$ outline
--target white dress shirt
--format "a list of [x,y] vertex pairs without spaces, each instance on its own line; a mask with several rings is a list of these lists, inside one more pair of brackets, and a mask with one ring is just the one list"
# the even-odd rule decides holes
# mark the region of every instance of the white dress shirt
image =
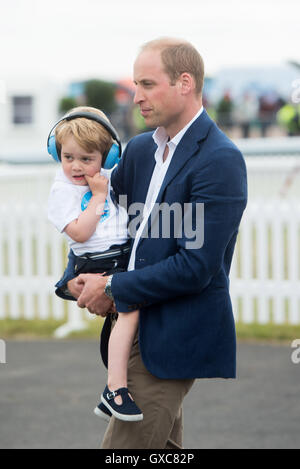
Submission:
[[[128,272],[135,269],[136,250],[145,226],[148,221],[149,217],[154,206],[168,169],[175,151],[179,143],[188,129],[196,119],[200,116],[203,111],[203,107],[202,106],[198,113],[194,117],[172,140],[168,141],[169,137],[163,127],[158,127],[154,133],[153,138],[157,146],[157,149],[154,156],[156,163],[152,176],[147,195],[143,212],[143,218],[135,237],[128,266]],[[166,147],[168,145],[168,155],[165,161],[163,161],[163,157]]]

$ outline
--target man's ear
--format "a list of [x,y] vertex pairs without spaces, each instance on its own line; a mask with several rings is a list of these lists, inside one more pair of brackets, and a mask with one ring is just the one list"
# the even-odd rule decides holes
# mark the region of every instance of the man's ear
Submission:
[[179,86],[181,90],[181,93],[184,95],[188,94],[195,89],[195,84],[194,79],[190,74],[185,72],[181,74],[178,80]]

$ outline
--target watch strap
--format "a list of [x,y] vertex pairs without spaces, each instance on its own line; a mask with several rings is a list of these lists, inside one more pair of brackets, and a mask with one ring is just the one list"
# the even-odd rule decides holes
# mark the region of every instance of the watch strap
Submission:
[[108,278],[104,291],[105,294],[112,300],[114,300],[114,298],[112,294],[111,284],[112,282],[113,275],[110,275]]

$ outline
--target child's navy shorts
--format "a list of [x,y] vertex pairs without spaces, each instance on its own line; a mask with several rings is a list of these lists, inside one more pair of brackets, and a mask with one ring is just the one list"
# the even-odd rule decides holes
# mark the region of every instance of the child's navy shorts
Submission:
[[81,256],[75,256],[76,260],[75,267],[75,277],[83,273],[102,273],[106,272],[106,275],[111,275],[118,272],[122,272],[126,271],[128,266],[130,254],[131,247],[131,243],[130,241],[125,244],[121,245],[115,245],[111,246],[109,250],[100,253],[86,253]]

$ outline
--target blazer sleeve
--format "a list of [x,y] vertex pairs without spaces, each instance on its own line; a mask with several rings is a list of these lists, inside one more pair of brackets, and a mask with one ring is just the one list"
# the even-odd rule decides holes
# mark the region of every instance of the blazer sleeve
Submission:
[[195,170],[190,193],[190,211],[193,228],[197,227],[197,204],[204,204],[204,241],[203,246],[196,249],[187,249],[188,244],[193,240],[185,236],[183,228],[183,236],[177,240],[178,247],[177,253],[160,262],[141,269],[115,274],[112,281],[112,291],[118,312],[128,312],[142,307],[161,302],[181,296],[199,293],[207,286],[222,266],[226,249],[232,239],[237,233],[240,221],[247,202],[247,180],[245,162],[239,150],[232,148],[223,150],[217,150],[211,154],[208,162],[204,165]]

